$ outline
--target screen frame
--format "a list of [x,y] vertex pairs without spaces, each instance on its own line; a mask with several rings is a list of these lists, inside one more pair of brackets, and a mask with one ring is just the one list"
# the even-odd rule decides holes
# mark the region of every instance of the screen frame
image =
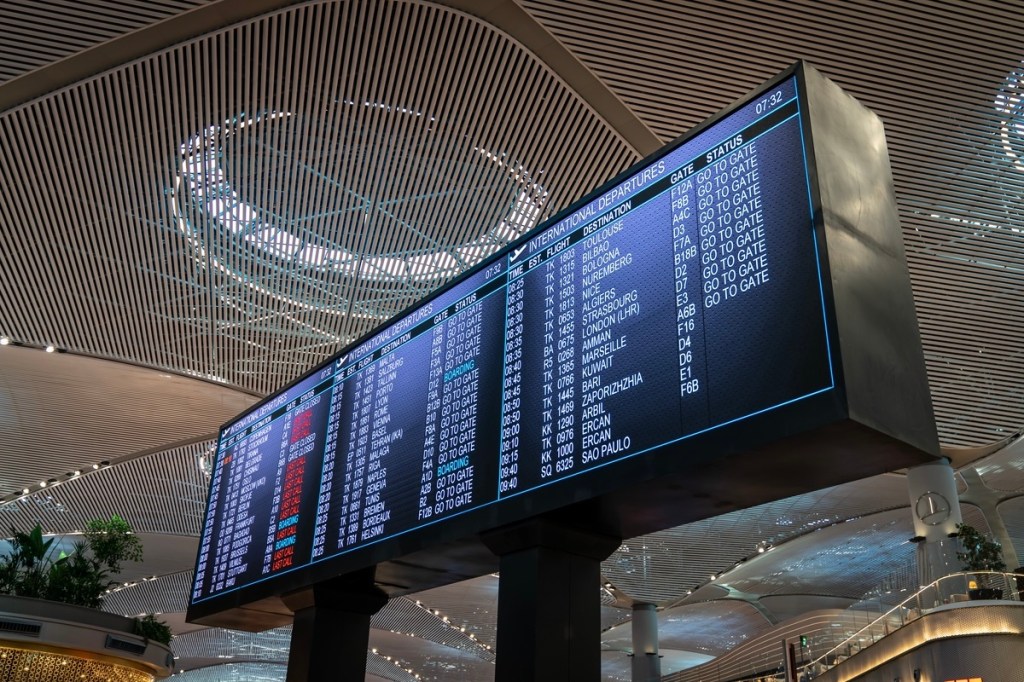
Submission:
[[[808,105],[807,84],[802,60],[760,85],[649,156],[642,159],[385,322],[377,326],[241,414],[224,423],[219,431],[214,465],[224,432],[286,391],[303,382],[392,326],[417,313],[422,306],[460,285],[598,197],[669,154],[789,78],[794,78],[804,147],[804,159],[829,354],[835,378],[832,389],[740,419],[741,429],[731,428],[729,423],[685,439],[688,448],[685,468],[704,471],[731,453],[740,452],[848,417],[848,409],[831,274],[825,240],[826,235]],[[587,507],[609,523],[612,531],[627,537],[647,531],[650,526],[670,522],[658,515],[636,522],[616,517],[619,509],[633,509],[648,481],[681,475],[677,458],[663,456],[684,446],[671,443],[572,476],[573,484],[559,485],[565,478],[545,487],[487,503],[452,516],[432,521],[321,561],[310,563],[193,602],[190,589],[189,620],[309,586],[316,582],[392,560],[436,545],[457,544],[465,538],[538,514],[551,513],[568,506],[593,504]],[[209,517],[209,506],[204,506],[202,537]],[[212,492],[214,479],[211,475],[206,500]],[[413,591],[397,584],[393,592]],[[573,487],[570,499],[562,488]],[[194,569],[199,566],[198,551]]]

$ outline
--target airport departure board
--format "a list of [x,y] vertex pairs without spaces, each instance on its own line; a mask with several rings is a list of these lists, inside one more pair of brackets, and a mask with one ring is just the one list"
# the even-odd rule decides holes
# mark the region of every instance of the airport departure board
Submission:
[[744,420],[834,388],[828,330],[828,302],[814,220],[798,80],[793,76],[779,81],[559,215],[446,288],[223,428],[217,448],[192,597],[194,604],[433,525],[555,485],[568,490],[590,472],[660,448],[659,457],[686,458],[686,440],[711,430],[741,426]]

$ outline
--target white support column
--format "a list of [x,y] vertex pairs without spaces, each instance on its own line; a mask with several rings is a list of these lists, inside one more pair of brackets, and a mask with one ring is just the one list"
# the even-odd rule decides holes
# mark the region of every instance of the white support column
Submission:
[[632,668],[632,682],[659,682],[661,678],[659,649],[658,642],[658,626],[656,605],[648,603],[637,603],[633,605],[632,629],[633,653]]
[[908,487],[917,545],[918,576],[921,585],[926,585],[939,578],[958,571],[961,566],[956,558],[957,542],[949,537],[957,532],[957,524],[962,523],[962,518],[953,470],[946,459],[939,462],[922,465],[908,470]]

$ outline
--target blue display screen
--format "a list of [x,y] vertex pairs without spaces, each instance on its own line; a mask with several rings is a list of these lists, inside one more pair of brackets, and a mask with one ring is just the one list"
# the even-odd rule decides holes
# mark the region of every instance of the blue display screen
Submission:
[[451,286],[233,422],[220,432],[192,599],[196,603],[385,541],[550,486],[571,488],[588,473],[661,448],[665,457],[685,457],[685,440],[834,388],[825,299],[809,181],[796,76],[783,80],[532,233]]

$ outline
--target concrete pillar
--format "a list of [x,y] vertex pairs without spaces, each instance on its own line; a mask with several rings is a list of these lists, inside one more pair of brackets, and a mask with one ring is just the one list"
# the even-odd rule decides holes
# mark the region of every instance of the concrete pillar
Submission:
[[374,568],[330,580],[284,597],[285,604],[294,611],[294,618],[286,682],[312,682],[326,680],[361,680],[365,678],[366,660],[371,616],[387,603],[388,596],[375,585],[373,580]]
[[661,678],[656,605],[648,603],[637,603],[633,605],[632,628],[633,655],[632,664],[632,682],[659,682]]
[[499,682],[567,682],[596,682],[601,679],[600,642],[600,563],[620,545],[621,539],[599,532],[567,526],[539,518],[485,533],[482,537],[485,543],[500,559],[500,572],[495,680]]

